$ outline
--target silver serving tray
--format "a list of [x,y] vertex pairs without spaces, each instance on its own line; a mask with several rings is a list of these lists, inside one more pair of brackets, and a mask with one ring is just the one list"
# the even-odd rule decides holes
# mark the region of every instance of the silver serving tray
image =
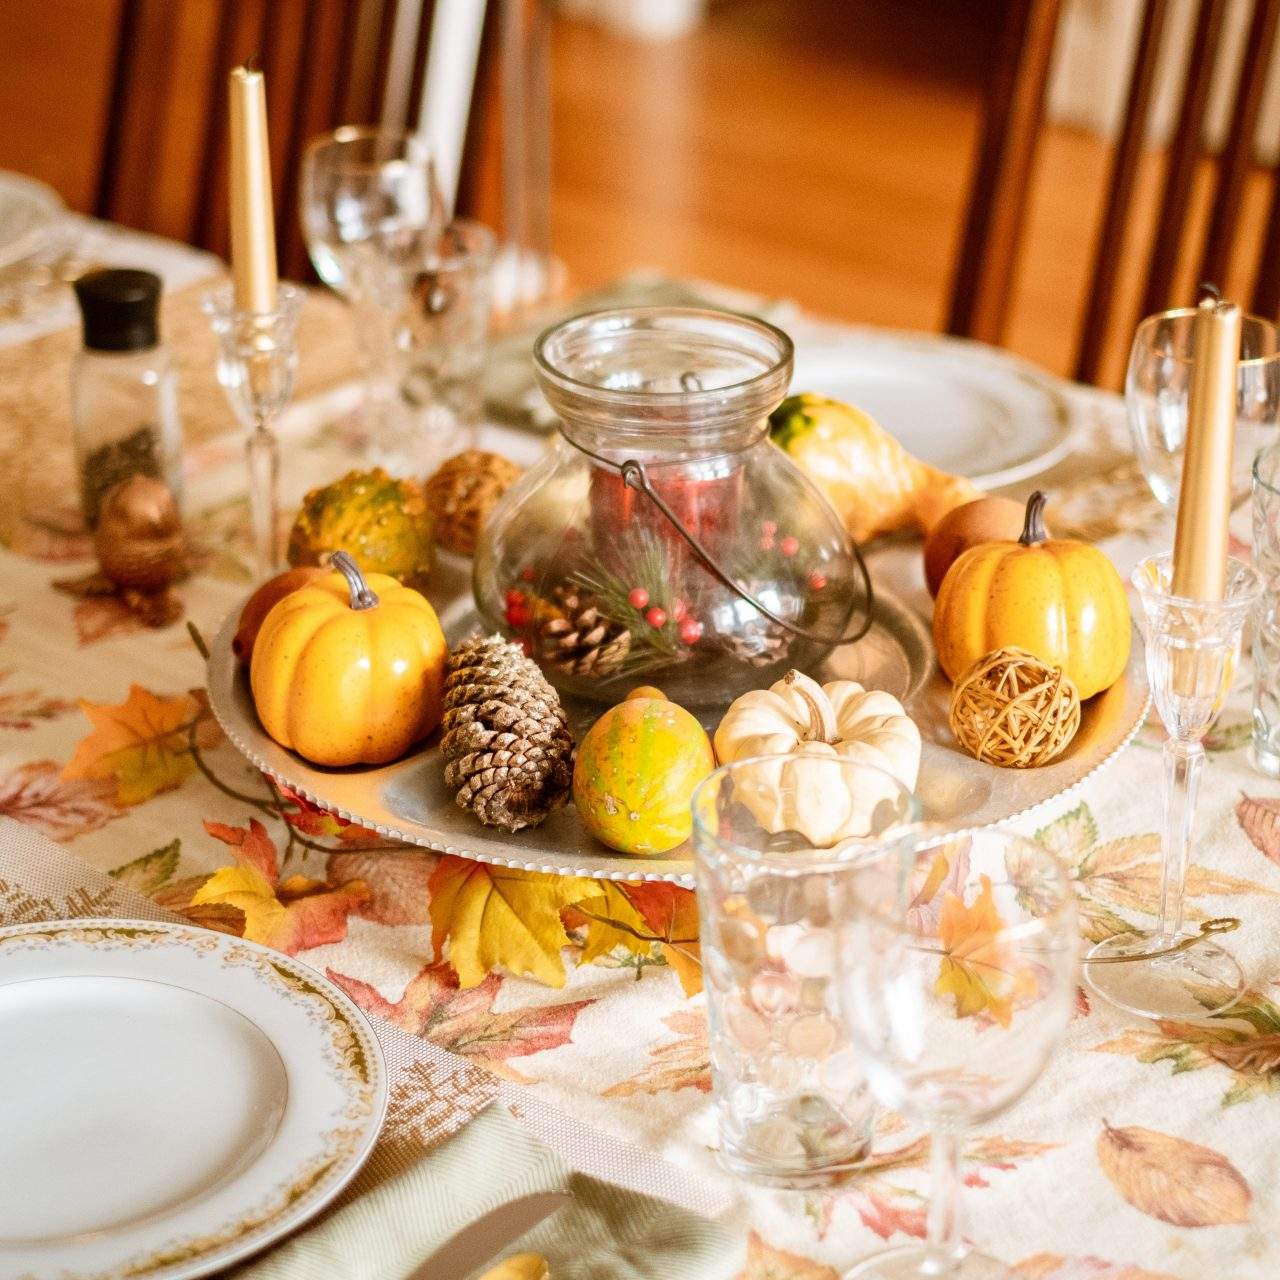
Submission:
[[[541,826],[511,835],[485,827],[457,806],[445,785],[435,737],[400,761],[385,766],[329,769],[313,766],[269,738],[257,719],[246,673],[237,661],[231,646],[240,608],[227,618],[210,649],[208,687],[212,709],[229,740],[252,764],[307,799],[389,838],[487,863],[533,871],[607,879],[669,881],[692,888],[693,868],[688,844],[664,857],[630,856],[611,852],[584,832],[571,806],[554,814]],[[1119,682],[1084,706],[1081,727],[1066,754],[1050,765],[1031,770],[1003,770],[977,762],[956,748],[947,725],[949,685],[937,672],[930,634],[920,617],[877,584],[873,628],[862,641],[835,651],[817,674],[823,679],[848,678],[891,692],[905,703],[920,727],[924,741],[918,792],[928,817],[967,826],[984,826],[1011,818],[1067,792],[1107,764],[1129,744],[1145,718],[1149,696],[1140,640],[1136,637],[1128,667]],[[461,593],[439,615],[451,644],[481,628],[468,593]],[[570,718],[580,730],[601,708],[571,705]]]

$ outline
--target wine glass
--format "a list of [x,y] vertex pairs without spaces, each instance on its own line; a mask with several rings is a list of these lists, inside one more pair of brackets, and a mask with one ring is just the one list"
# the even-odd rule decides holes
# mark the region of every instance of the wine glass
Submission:
[[[1143,320],[1136,329],[1126,375],[1125,396],[1128,420],[1138,462],[1156,499],[1165,507],[1175,505],[1180,488],[1192,368],[1191,337],[1196,308],[1184,308],[1158,313]],[[1252,315],[1243,317],[1236,403],[1237,420],[1232,471],[1233,501],[1238,504],[1250,495],[1252,461],[1274,437],[1280,421],[1280,332],[1274,322]]]
[[414,409],[401,393],[407,370],[402,354],[405,319],[414,306],[414,288],[425,265],[437,254],[446,214],[431,148],[423,137],[400,129],[346,126],[312,141],[302,156],[300,206],[304,234],[318,275],[351,303],[368,374],[368,418],[375,430],[374,445],[391,463],[413,445]]
[[1041,1073],[1070,1019],[1076,986],[1078,939],[1074,894],[1062,865],[1040,844],[1000,828],[943,835],[926,829],[864,852],[852,880],[839,938],[839,982],[852,1041],[877,1100],[930,1130],[932,1185],[926,1242],[873,1255],[850,1270],[844,1280],[1014,1279],[1001,1263],[966,1248],[960,1219],[961,1161],[965,1130],[990,1121],[1023,1094]]

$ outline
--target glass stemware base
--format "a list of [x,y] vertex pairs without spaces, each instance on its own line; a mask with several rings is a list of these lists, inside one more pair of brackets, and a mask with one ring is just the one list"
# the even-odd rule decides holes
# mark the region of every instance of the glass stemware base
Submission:
[[940,1259],[924,1245],[913,1245],[881,1252],[857,1264],[843,1275],[842,1280],[929,1280],[935,1276],[938,1280],[1017,1280],[1016,1274],[1000,1261],[982,1253],[966,1252],[956,1257]]
[[[1207,1017],[1231,1007],[1243,992],[1246,983],[1240,966],[1228,950],[1205,938],[1174,953],[1148,957],[1151,952],[1163,951],[1180,941],[1154,932],[1147,934],[1124,933],[1098,943],[1088,952],[1083,964],[1085,980],[1090,989],[1113,1004],[1129,1012],[1156,1019],[1183,1020]],[[1116,963],[1089,963],[1100,959],[1120,961]]]

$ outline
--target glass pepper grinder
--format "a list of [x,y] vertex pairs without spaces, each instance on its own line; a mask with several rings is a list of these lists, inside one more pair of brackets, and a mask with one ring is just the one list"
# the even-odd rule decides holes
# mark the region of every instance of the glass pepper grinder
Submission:
[[129,269],[103,269],[80,276],[74,286],[83,321],[83,347],[74,357],[71,373],[71,397],[74,444],[84,518],[90,530],[97,526],[102,500],[116,484],[136,473],[164,480],[181,510],[182,496],[182,434],[177,402],[176,377],[168,351],[159,340],[158,314],[161,280],[151,272]]

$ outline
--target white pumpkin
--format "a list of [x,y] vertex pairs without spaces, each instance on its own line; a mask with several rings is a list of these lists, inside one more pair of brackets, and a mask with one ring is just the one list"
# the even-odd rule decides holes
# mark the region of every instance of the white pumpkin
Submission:
[[870,834],[876,806],[894,798],[891,786],[870,769],[851,788],[844,763],[875,765],[911,791],[916,784],[921,752],[920,732],[897,699],[884,691],[868,690],[854,681],[841,680],[822,685],[793,669],[768,689],[749,692],[732,702],[713,736],[716,754],[721,764],[763,755],[794,757],[759,765],[757,774],[738,789],[737,795],[768,832],[797,831],[818,847],[828,847],[841,840]]

